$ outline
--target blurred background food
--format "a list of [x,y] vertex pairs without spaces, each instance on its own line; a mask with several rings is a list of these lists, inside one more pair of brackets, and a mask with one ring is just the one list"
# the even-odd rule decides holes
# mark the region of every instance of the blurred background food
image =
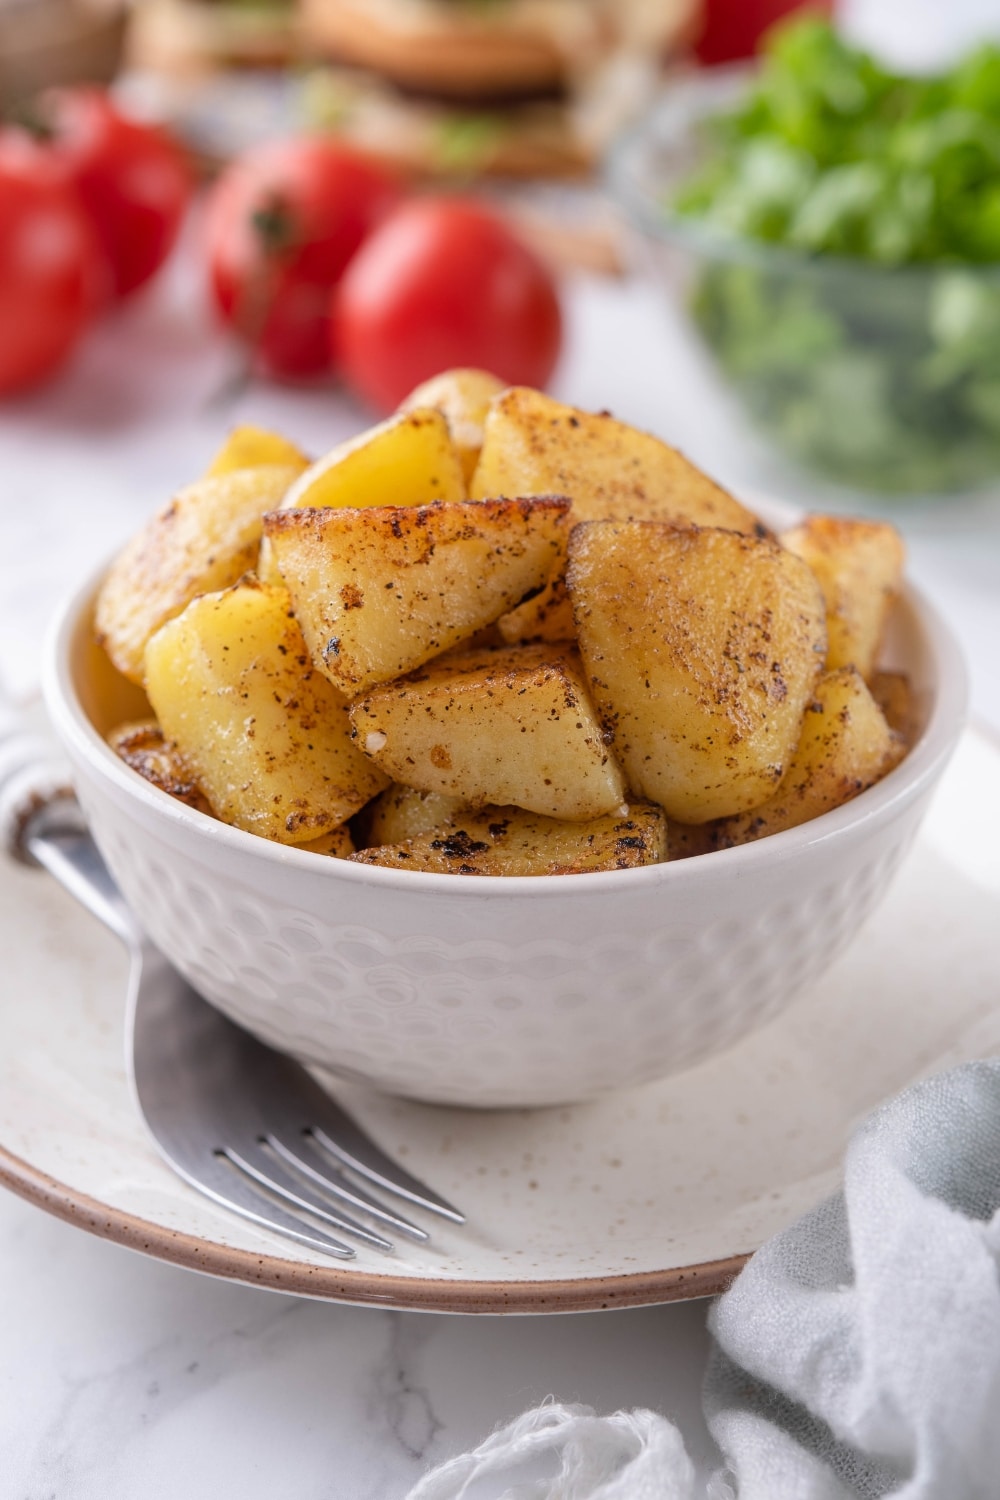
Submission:
[[168,135],[121,112],[106,91],[89,84],[47,89],[16,104],[12,122],[0,131],[0,393],[19,391],[44,379],[62,367],[96,315],[145,286],[165,262],[181,228],[190,192],[190,173],[185,154]]
[[333,134],[415,179],[467,183],[486,179],[499,186],[532,242],[560,261],[618,273],[623,262],[619,235],[593,197],[591,185],[613,137],[652,102],[668,68],[686,52],[703,19],[703,0],[296,0],[272,5],[261,0],[142,0],[135,8],[127,46],[131,91],[179,134],[208,170],[277,135],[307,129]]
[[[739,0],[710,1],[701,7],[692,29],[693,54],[699,63],[709,66],[738,62],[755,54],[761,39],[770,29],[802,7],[802,0]],[[809,0],[808,9],[814,15],[833,15],[834,0]]]
[[329,305],[332,291],[366,238],[404,193],[402,181],[382,166],[331,138],[313,135],[287,138],[252,147],[224,169],[208,197],[204,241],[215,307],[249,347],[255,367],[275,376],[295,378],[322,375],[330,369]]
[[185,77],[210,76],[219,70],[234,68],[281,68],[295,62],[299,55],[296,0],[141,0],[133,9],[129,34],[129,66]]
[[[391,408],[395,393],[453,363],[495,369],[506,379],[544,383],[561,349],[558,281],[569,269],[633,277],[626,224],[636,227],[674,308],[683,309],[752,422],[796,464],[854,492],[886,495],[960,491],[992,482],[1000,462],[1000,40],[922,73],[896,68],[846,39],[832,0],[491,0],[0,0],[0,248],[9,336],[0,378],[7,392],[25,388],[64,366],[98,315],[154,278],[182,229],[194,174],[207,179],[187,241],[207,302],[240,343],[233,389],[250,379],[339,379],[376,411]],[[32,248],[47,212],[61,218],[61,269],[34,264]],[[409,200],[432,192],[426,211]]]
[[773,31],[756,75],[694,80],[674,91],[621,147],[611,169],[617,191],[645,235],[674,295],[680,288],[707,343],[753,420],[795,459],[853,488],[890,494],[957,491],[987,482],[1000,471],[1000,45],[975,47],[948,70],[918,76],[895,71],[843,40],[829,23],[811,15]]
[[[298,0],[298,4],[257,4],[250,0],[148,0],[136,9],[130,44],[131,66],[157,75],[186,125],[197,133],[208,95],[195,84],[221,67],[287,63],[301,71],[281,94],[285,110],[336,133],[395,164],[418,174],[488,173],[514,177],[573,176],[590,171],[618,128],[652,97],[664,62],[688,37],[700,11],[700,0],[383,0]],[[217,144],[204,133],[201,145],[210,153]]]
[[80,82],[111,83],[121,67],[128,15],[122,0],[2,0],[0,7],[0,109],[5,115],[46,87]]
[[[584,0],[370,0],[364,12],[386,27],[461,21],[461,39],[536,17],[530,69],[519,83],[496,31],[487,56],[510,71],[448,96],[443,71],[415,78],[416,45],[363,57],[335,0],[320,18],[311,0],[0,0],[0,452],[5,470],[0,542],[12,564],[0,572],[0,681],[16,694],[32,691],[36,643],[58,598],[241,423],[289,432],[304,452],[324,452],[393,406],[400,392],[449,365],[496,370],[588,411],[606,403],[631,423],[671,442],[748,503],[760,494],[827,511],[893,516],[950,616],[973,621],[965,636],[972,654],[996,632],[983,598],[997,596],[999,443],[994,64],[963,61],[982,39],[1000,41],[996,0],[833,0],[834,32],[787,33],[767,60],[751,58],[777,9],[788,26],[804,8],[828,23],[832,5],[770,0],[650,0],[647,12]],[[617,74],[634,168],[627,191],[622,146],[602,147],[556,175],[502,175],[497,124],[537,113],[575,118],[590,81]],[[435,153],[370,152],[358,147],[345,98],[387,98],[408,143],[432,117]],[[977,653],[979,679],[996,679],[995,651]],[[728,125],[698,123],[735,109]]]

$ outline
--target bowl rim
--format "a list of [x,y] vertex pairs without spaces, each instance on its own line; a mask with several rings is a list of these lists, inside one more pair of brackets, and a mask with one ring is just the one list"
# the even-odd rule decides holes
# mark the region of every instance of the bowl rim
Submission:
[[[703,119],[737,98],[748,86],[757,70],[753,65],[738,64],[700,72],[691,72],[672,81],[637,121],[618,134],[605,156],[602,175],[606,190],[642,231],[655,240],[685,248],[718,260],[770,269],[849,279],[889,279],[926,284],[946,274],[972,276],[1000,284],[1000,261],[981,262],[949,260],[885,264],[861,257],[808,251],[724,230],[704,218],[676,213],[667,202],[654,205],[635,179],[636,158],[649,146],[672,136],[677,142],[690,135],[696,117]],[[694,115],[685,118],[685,106],[694,106]]]
[[[66,600],[52,622],[45,642],[42,687],[49,719],[75,764],[81,762],[121,796],[134,799],[153,817],[204,841],[274,866],[309,872],[318,880],[349,882],[419,895],[444,894],[470,901],[495,901],[498,896],[555,899],[572,890],[602,898],[611,892],[671,886],[679,880],[690,886],[731,873],[736,878],[749,876],[762,859],[778,864],[793,860],[814,846],[840,840],[915,798],[938,776],[954,748],[968,715],[968,675],[961,647],[941,616],[914,584],[905,579],[901,597],[915,619],[933,664],[934,696],[923,732],[899,764],[877,783],[839,807],[795,827],[743,845],[698,856],[632,869],[543,876],[481,876],[458,879],[454,874],[394,869],[322,856],[239,829],[191,808],[148,782],[119,758],[91,721],[76,690],[72,670],[72,646],[108,566],[107,560]],[[789,506],[760,497],[757,503],[792,522],[801,513]]]

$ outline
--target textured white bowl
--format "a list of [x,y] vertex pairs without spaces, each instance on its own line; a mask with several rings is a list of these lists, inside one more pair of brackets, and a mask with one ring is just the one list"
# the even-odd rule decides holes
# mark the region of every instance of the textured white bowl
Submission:
[[365,867],[280,846],[207,818],[154,788],[121,762],[101,737],[114,723],[143,712],[135,691],[115,677],[91,640],[94,579],[67,606],[50,639],[45,693],[52,721],[73,763],[78,791],[96,839],[122,889],[150,936],[210,1001],[270,1044],[341,1075],[417,1099],[479,1107],[545,1105],[573,1101],[668,1075],[728,1046],[775,1015],[830,964],[878,902],[907,850],[963,724],[966,694],[964,665],[948,630],[911,588],[897,610],[889,649],[892,663],[909,671],[926,711],[925,728],[915,748],[891,775],[847,805],[797,829],[739,848],[649,869],[547,878],[468,878]]

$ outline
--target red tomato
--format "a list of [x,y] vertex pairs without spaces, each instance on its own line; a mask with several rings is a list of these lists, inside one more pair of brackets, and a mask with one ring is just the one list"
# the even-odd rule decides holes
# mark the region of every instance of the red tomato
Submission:
[[254,347],[263,366],[273,374],[294,377],[321,374],[330,367],[328,320],[330,293],[367,234],[401,196],[401,186],[395,176],[357,151],[321,137],[301,137],[266,145],[245,154],[224,173],[214,191],[208,212],[208,250],[212,288],[221,313]]
[[471,366],[487,369],[511,384],[545,385],[554,368],[561,344],[561,315],[553,280],[547,269],[497,216],[471,201],[447,198],[421,198],[402,205],[371,236],[350,265],[334,297],[332,327],[335,359],[352,386],[376,408],[391,410],[419,383],[446,368]]
[[0,135],[0,396],[34,384],[58,368],[70,354],[94,311],[100,256],[91,225],[76,196],[47,152],[21,133],[9,132]]
[[161,131],[123,116],[100,89],[83,88],[55,91],[43,100],[43,119],[53,134],[51,149],[70,175],[92,220],[108,264],[112,294],[121,299],[148,281],[166,258],[175,241],[190,194],[190,171],[180,148]]
[[806,5],[812,10],[827,15],[832,14],[835,0],[707,0],[700,33],[695,43],[695,51],[699,61],[706,65],[718,65],[748,58],[754,55],[761,39],[768,29],[779,20]]

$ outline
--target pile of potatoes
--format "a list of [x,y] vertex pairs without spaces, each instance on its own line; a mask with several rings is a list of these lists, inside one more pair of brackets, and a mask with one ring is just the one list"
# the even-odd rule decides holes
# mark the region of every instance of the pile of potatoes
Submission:
[[628,868],[723,849],[792,827],[840,805],[895,766],[914,735],[915,705],[905,677],[877,670],[880,645],[902,579],[903,547],[887,524],[814,515],[780,537],[670,446],[605,414],[589,414],[476,371],[452,371],[418,389],[395,416],[312,463],[283,437],[247,427],[234,431],[204,477],[177,494],[114,561],[98,597],[94,628],[116,669],[145,689],[154,718],[117,728],[110,742],[133,769],[203,812],[280,843],[390,868],[475,875],[534,875]]

